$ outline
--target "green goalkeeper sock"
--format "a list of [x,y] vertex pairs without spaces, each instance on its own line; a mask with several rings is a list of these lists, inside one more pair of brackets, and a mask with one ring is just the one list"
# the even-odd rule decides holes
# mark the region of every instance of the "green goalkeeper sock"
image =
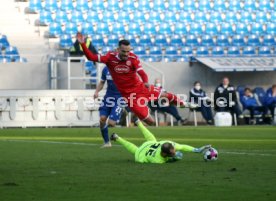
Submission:
[[126,140],[120,137],[119,137],[115,140],[118,142],[126,148],[130,153],[135,154],[135,153],[138,148],[137,146],[130,142],[129,142]]
[[138,120],[138,121],[135,122],[139,129],[140,129],[144,136],[147,141],[156,141],[156,139],[154,135],[144,126],[142,122]]

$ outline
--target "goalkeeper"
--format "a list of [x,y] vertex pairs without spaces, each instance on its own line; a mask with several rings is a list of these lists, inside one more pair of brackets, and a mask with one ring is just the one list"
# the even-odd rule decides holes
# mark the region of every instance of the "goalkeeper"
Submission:
[[138,147],[132,143],[120,137],[115,133],[112,134],[110,138],[111,140],[116,141],[123,145],[129,152],[135,155],[135,161],[141,163],[159,163],[159,164],[163,163],[176,161],[182,158],[182,152],[188,152],[201,153],[205,150],[211,147],[211,145],[207,145],[200,148],[195,148],[191,146],[187,145],[183,145],[170,141],[164,140],[166,141],[157,141],[154,135],[144,126],[140,120],[136,120],[136,124],[143,134],[146,140],[140,147]]

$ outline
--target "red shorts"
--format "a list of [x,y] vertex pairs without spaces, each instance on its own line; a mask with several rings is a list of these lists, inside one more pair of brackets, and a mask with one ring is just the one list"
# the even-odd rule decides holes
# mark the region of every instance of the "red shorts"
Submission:
[[161,94],[162,90],[163,89],[159,87],[155,87],[152,85],[151,84],[149,88],[144,87],[140,90],[136,92],[134,92],[130,94],[124,94],[123,97],[127,98],[127,102],[130,109],[133,113],[137,115],[139,119],[144,120],[150,116],[149,107],[148,109],[147,103],[150,101],[158,100]]

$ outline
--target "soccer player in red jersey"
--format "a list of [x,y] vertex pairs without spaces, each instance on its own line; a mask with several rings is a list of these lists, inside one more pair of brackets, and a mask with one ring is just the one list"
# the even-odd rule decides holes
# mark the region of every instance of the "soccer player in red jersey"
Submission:
[[77,33],[77,38],[83,49],[84,53],[89,60],[106,64],[112,77],[114,82],[122,96],[124,97],[131,111],[138,116],[138,118],[144,121],[150,125],[154,124],[154,120],[150,114],[147,102],[150,101],[156,100],[162,97],[167,99],[170,103],[184,107],[184,102],[175,95],[171,93],[164,92],[159,88],[149,84],[147,75],[143,69],[141,64],[138,58],[135,54],[131,52],[131,48],[129,40],[123,40],[119,41],[119,45],[117,51],[112,51],[107,53],[106,55],[94,54],[85,46],[84,37],[81,33]]

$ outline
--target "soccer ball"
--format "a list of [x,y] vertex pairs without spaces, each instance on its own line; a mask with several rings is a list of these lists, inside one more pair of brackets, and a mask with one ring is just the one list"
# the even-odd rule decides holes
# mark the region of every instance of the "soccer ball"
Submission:
[[218,159],[218,151],[215,149],[211,147],[212,148],[210,148],[205,151],[203,156],[205,161],[214,161]]

